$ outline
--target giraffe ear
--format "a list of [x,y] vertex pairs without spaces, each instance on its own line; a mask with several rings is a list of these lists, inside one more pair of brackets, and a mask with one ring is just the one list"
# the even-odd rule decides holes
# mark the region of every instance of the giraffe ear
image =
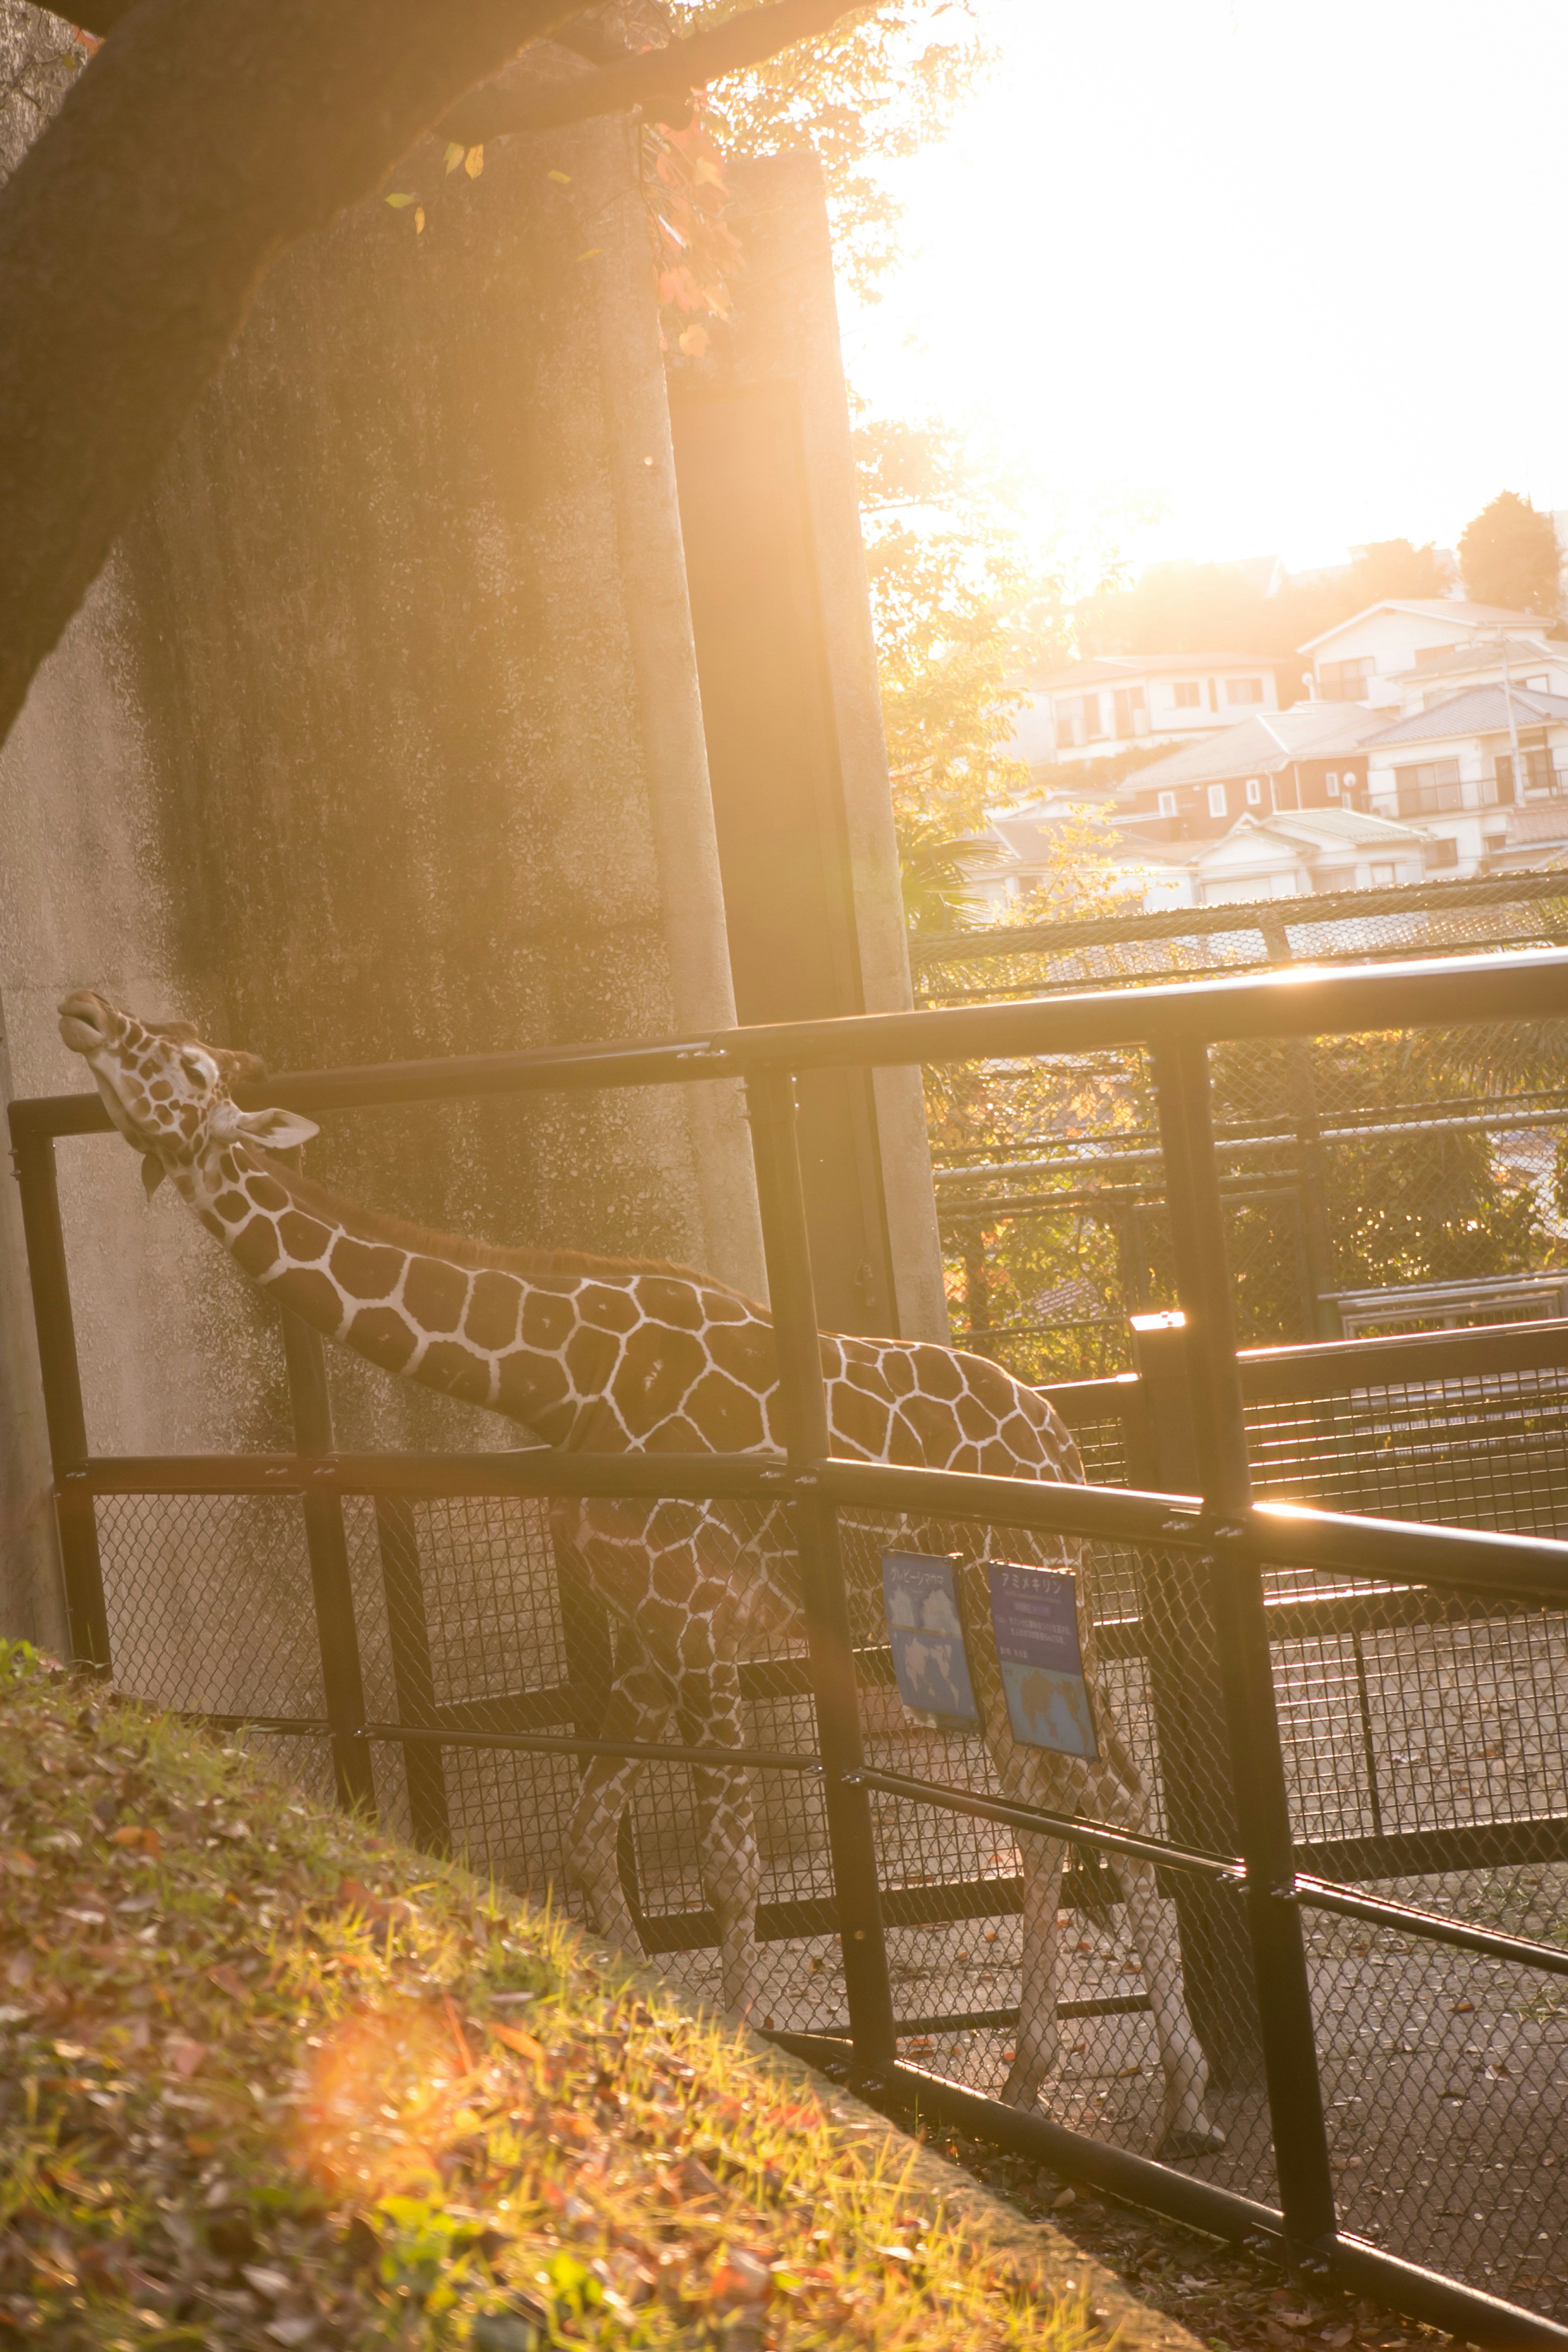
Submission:
[[252,1141],[269,1150],[283,1151],[303,1145],[321,1132],[316,1124],[299,1114],[278,1107],[269,1107],[260,1110],[241,1113],[237,1122],[240,1132]]
[[167,1173],[163,1164],[153,1153],[143,1154],[141,1168],[141,1179],[146,1195],[150,1202]]

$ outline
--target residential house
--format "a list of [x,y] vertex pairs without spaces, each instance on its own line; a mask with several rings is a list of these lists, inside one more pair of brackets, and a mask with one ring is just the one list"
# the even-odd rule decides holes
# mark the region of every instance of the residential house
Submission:
[[1327,701],[1367,703],[1379,708],[1399,708],[1406,674],[1443,656],[1504,632],[1523,637],[1539,635],[1549,624],[1542,616],[1469,603],[1457,597],[1430,600],[1386,600],[1374,604],[1307,642],[1299,651],[1312,660],[1316,695]]
[[[1367,807],[1375,814],[1418,825],[1427,839],[1427,868],[1460,876],[1482,870],[1500,855],[1536,838],[1537,821],[1522,822],[1524,811],[1561,803],[1568,790],[1568,697],[1488,681],[1467,687],[1428,709],[1416,710],[1366,739]],[[1520,747],[1518,776],[1511,749],[1515,734]]]
[[[1116,655],[1074,663],[1034,681],[1016,728],[1017,753],[1035,764],[1051,756],[1062,764],[1101,759],[1134,744],[1183,744],[1216,730],[1251,710],[1277,709],[1296,693],[1299,667],[1294,661],[1282,666],[1257,654],[1207,653],[1172,656]],[[1047,713],[1051,750],[1042,751]]]
[[1285,710],[1253,716],[1142,768],[1124,779],[1116,793],[1123,817],[1142,839],[1163,840],[1218,838],[1244,814],[1257,817],[1282,811],[1364,804],[1365,761],[1360,746],[1381,725],[1379,716],[1356,706],[1302,701]]
[[1082,789],[1066,780],[1051,785],[1028,803],[989,813],[984,854],[966,862],[967,884],[992,919],[1015,919],[1020,903],[1041,885],[1058,879],[1061,866],[1057,837],[1064,824],[1079,835],[1086,814],[1102,819],[1092,854],[1096,865],[1107,869],[1112,889],[1135,898],[1153,889],[1157,876],[1167,871],[1175,878],[1168,892],[1145,899],[1148,905],[1191,904],[1186,869],[1190,845],[1131,842],[1119,823],[1116,803],[1109,793]]
[[1412,826],[1347,807],[1291,810],[1264,815],[1242,814],[1222,837],[1188,851],[1193,904],[1208,905],[1398,886],[1421,880],[1425,873],[1423,835]]
[[1503,636],[1486,635],[1409,669],[1399,677],[1401,716],[1408,716],[1437,706],[1464,688],[1477,683],[1498,682],[1559,696],[1568,696],[1568,642],[1558,642],[1535,634],[1526,636]]

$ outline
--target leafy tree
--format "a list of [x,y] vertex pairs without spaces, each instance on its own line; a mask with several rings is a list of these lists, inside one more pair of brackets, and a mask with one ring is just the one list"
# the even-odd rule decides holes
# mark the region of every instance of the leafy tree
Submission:
[[1554,618],[1559,611],[1561,553],[1552,516],[1535,509],[1530,499],[1505,489],[1466,526],[1458,545],[1462,576],[1467,593],[1478,602]]
[[1401,539],[1363,546],[1343,572],[1326,581],[1286,582],[1273,596],[1239,564],[1169,562],[1148,566],[1134,586],[1102,592],[1077,607],[1077,635],[1082,653],[1246,651],[1285,660],[1313,636],[1383,598],[1435,598],[1447,593],[1448,576],[1436,548]]
[[[882,0],[882,5],[794,46],[748,73],[736,75],[712,94],[706,114],[718,149],[727,156],[768,155],[809,145],[823,167],[838,267],[859,299],[874,299],[877,282],[894,258],[899,206],[876,175],[878,162],[910,155],[943,131],[955,108],[989,61],[990,54],[970,17],[971,0]],[[677,0],[677,23],[706,26],[726,22],[753,0]]]

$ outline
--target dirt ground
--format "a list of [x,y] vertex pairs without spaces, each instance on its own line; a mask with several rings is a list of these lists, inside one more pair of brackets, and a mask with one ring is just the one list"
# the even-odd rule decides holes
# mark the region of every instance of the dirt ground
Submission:
[[1071,2242],[1113,2272],[1145,2302],[1185,2325],[1213,2352],[1254,2352],[1254,2347],[1364,2347],[1370,2352],[1433,2352],[1463,2340],[1401,2318],[1368,2302],[1330,2291],[1310,2293],[1284,2280],[1278,2267],[1239,2248],[1103,2196],[1049,2169],[934,2126],[925,2135],[931,2143],[1032,2219],[1047,2216]]

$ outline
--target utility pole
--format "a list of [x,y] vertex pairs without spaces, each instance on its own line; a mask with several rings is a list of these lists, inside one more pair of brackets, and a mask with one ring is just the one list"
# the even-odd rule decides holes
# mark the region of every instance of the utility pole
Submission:
[[1502,680],[1511,747],[1511,757],[1514,802],[1518,805],[1524,801],[1526,781],[1521,761],[1521,748],[1511,688],[1508,640],[1505,629],[1499,628],[1498,640],[1501,653]]

